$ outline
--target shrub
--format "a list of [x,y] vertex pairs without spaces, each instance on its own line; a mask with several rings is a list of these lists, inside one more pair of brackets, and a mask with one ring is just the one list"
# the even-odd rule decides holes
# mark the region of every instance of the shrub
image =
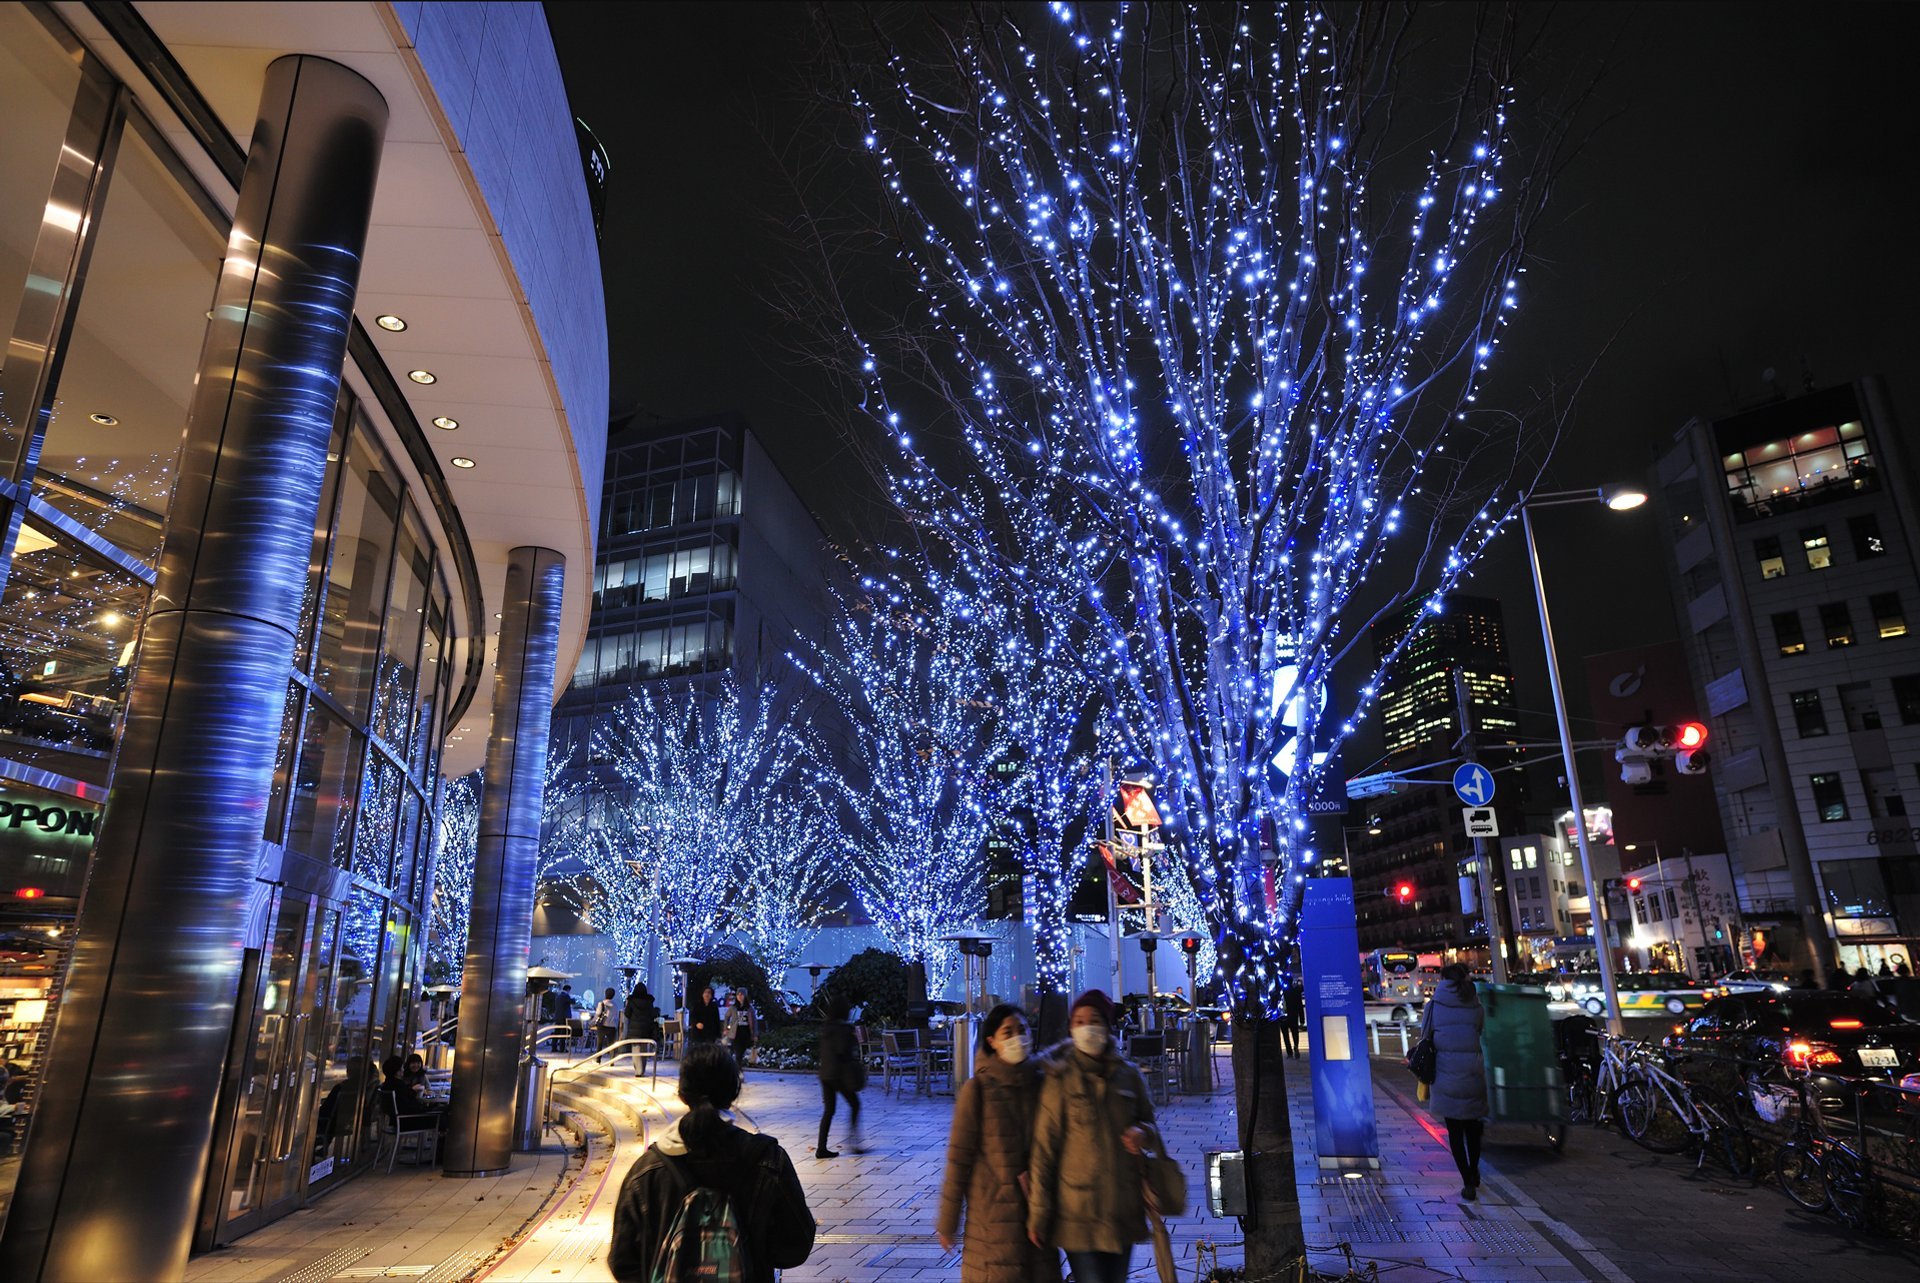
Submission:
[[752,1004],[761,1017],[763,1026],[785,1018],[785,1006],[772,988],[765,970],[737,946],[721,944],[713,947],[702,962],[689,971],[688,998],[696,998],[705,986],[713,984],[732,990],[745,990]]
[[842,997],[853,1007],[862,1008],[861,1023],[873,1028],[896,1026],[905,1023],[908,1001],[908,966],[898,955],[878,948],[869,948],[858,954],[822,979],[815,1000],[815,1007],[824,1014],[833,998]]
[[788,1024],[765,1030],[756,1049],[759,1066],[767,1068],[807,1070],[817,1069],[817,1042],[820,1030],[819,1023],[808,1022]]

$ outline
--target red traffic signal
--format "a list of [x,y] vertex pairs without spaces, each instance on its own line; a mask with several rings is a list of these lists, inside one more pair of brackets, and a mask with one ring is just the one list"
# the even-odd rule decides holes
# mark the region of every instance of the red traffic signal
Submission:
[[1703,746],[1709,737],[1708,726],[1699,722],[1685,722],[1675,728],[1674,741],[1678,748],[1684,750],[1692,750]]
[[1626,886],[1629,891],[1637,892],[1641,889],[1642,881],[1639,877],[1631,877],[1626,880]]
[[1409,882],[1401,882],[1396,884],[1394,891],[1395,896],[1400,904],[1408,904],[1412,902],[1415,892],[1413,884]]
[[1180,941],[1180,947],[1186,954],[1197,954],[1201,946],[1201,939],[1196,936],[1184,936]]

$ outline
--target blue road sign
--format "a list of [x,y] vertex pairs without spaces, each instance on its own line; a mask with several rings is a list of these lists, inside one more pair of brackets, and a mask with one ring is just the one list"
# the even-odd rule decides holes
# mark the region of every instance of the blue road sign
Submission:
[[1476,763],[1466,763],[1457,768],[1452,777],[1452,784],[1458,798],[1467,806],[1482,807],[1491,803],[1495,793],[1496,784],[1492,773],[1486,768]]

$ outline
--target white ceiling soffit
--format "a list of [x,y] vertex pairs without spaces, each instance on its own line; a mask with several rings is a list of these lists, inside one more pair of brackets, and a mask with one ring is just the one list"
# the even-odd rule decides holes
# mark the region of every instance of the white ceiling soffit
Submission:
[[[242,145],[250,137],[266,68],[276,58],[294,52],[322,55],[355,69],[384,94],[391,112],[356,311],[406,395],[446,473],[474,550],[490,630],[501,603],[508,552],[517,545],[546,546],[566,555],[569,581],[562,623],[555,694],[567,684],[583,643],[590,601],[592,517],[587,511],[571,434],[524,296],[473,178],[409,48],[384,3],[141,3],[137,9]],[[450,728],[444,768],[452,776],[482,763],[490,714],[495,637],[488,636],[481,684],[460,725]],[[375,324],[383,314],[401,317],[408,328],[395,334]],[[408,382],[407,373],[420,368],[437,376],[430,387]],[[455,432],[430,426],[441,415],[458,421]],[[454,455],[474,460],[472,469],[448,466]]]

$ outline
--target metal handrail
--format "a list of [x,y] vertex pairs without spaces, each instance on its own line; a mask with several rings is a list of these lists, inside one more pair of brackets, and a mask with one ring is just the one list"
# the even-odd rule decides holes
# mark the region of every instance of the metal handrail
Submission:
[[581,1036],[573,1028],[570,1024],[558,1024],[537,1027],[533,1044],[537,1048],[552,1039],[563,1037],[570,1039]]
[[657,1085],[658,1044],[655,1039],[626,1039],[617,1042],[574,1063],[556,1070],[549,1076],[549,1091],[562,1073],[577,1077],[597,1067],[596,1063],[605,1060],[610,1064],[612,1060],[624,1055],[628,1058],[631,1066],[637,1056],[650,1057],[653,1067],[651,1078]]

